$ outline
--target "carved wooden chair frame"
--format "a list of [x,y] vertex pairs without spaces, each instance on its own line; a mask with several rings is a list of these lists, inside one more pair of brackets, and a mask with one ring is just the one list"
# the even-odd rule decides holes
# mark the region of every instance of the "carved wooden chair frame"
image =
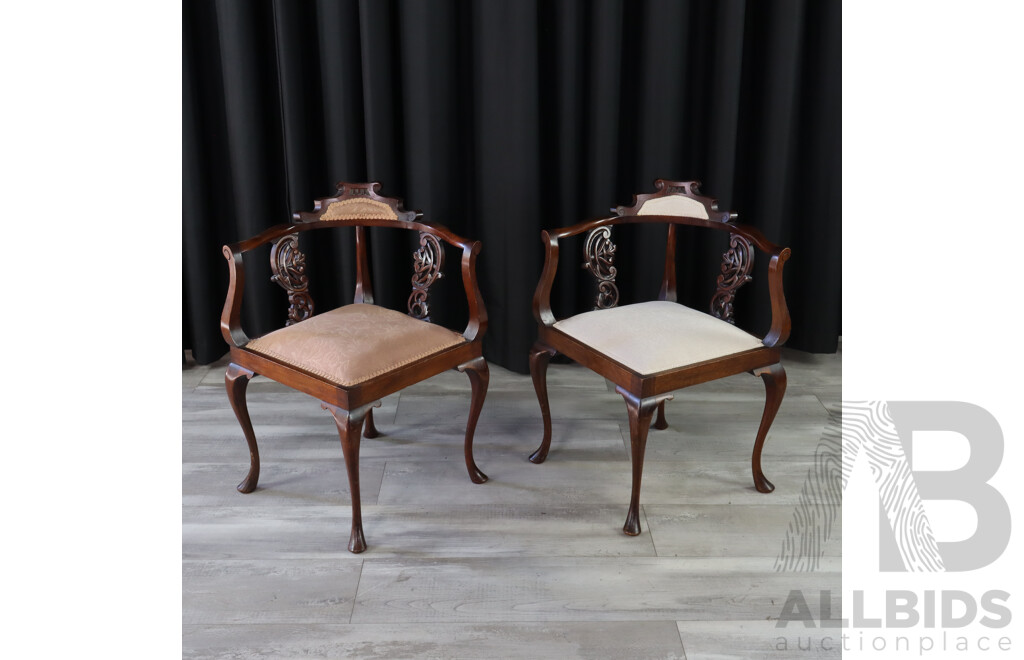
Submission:
[[[765,439],[784,396],[787,380],[781,361],[781,346],[789,336],[791,324],[783,289],[783,267],[791,251],[772,244],[757,228],[735,223],[737,215],[719,211],[715,200],[699,195],[699,182],[678,182],[659,179],[655,182],[656,193],[634,196],[633,205],[613,208],[615,215],[586,221],[569,227],[542,232],[542,241],[546,248],[545,263],[533,302],[533,311],[538,324],[538,338],[530,353],[530,369],[543,417],[543,441],[529,459],[538,464],[546,460],[551,444],[551,419],[546,386],[546,372],[550,358],[559,352],[614,382],[618,393],[625,399],[629,421],[632,470],[632,494],[624,529],[627,535],[639,535],[639,497],[647,435],[655,409],[659,412],[654,428],[667,428],[663,405],[674,390],[747,371],[763,379],[766,389],[766,402],[751,458],[754,486],[765,494],[775,489],[761,469],[761,455]],[[750,280],[755,247],[770,256],[768,273],[772,320],[761,347],[653,374],[640,374],[554,327],[557,321],[550,307],[550,296],[558,264],[559,240],[586,233],[584,268],[592,272],[599,283],[595,310],[613,307],[618,303],[614,262],[615,247],[611,240],[611,226],[636,223],[665,223],[668,227],[664,274],[658,300],[676,302],[676,225],[686,225],[730,233],[730,240],[711,303],[712,315],[733,324],[733,300],[737,289]],[[673,196],[684,197],[698,203],[684,202],[694,210],[694,215],[657,215],[640,212],[647,202]]]
[[[482,243],[461,238],[442,225],[423,220],[419,212],[404,210],[400,199],[379,196],[380,183],[339,183],[336,196],[316,200],[313,212],[294,213],[292,223],[273,226],[254,237],[222,248],[229,265],[229,286],[221,320],[221,332],[230,347],[230,363],[224,376],[229,399],[250,448],[250,467],[247,475],[237,488],[242,494],[255,491],[260,471],[259,453],[245,398],[248,381],[257,373],[322,400],[322,407],[333,414],[339,433],[351,491],[352,523],[349,550],[356,554],[366,549],[361,520],[358,456],[361,434],[370,439],[379,435],[373,421],[372,408],[381,405],[380,399],[403,388],[453,368],[470,376],[472,395],[464,446],[465,461],[471,481],[482,484],[487,478],[474,462],[472,445],[475,428],[485,398],[490,374],[482,353],[481,341],[487,327],[487,316],[476,275],[476,261]],[[313,302],[309,294],[304,256],[297,245],[300,232],[333,227],[355,227],[356,279],[354,303],[374,303],[367,251],[367,227],[390,227],[420,232],[419,249],[414,252],[414,272],[408,306],[411,317],[429,322],[428,294],[430,285],[443,274],[444,253],[442,241],[462,250],[461,272],[469,309],[469,321],[462,334],[466,341],[350,387],[339,386],[322,377],[246,348],[250,340],[241,328],[240,318],[245,274],[242,254],[271,242],[272,279],[287,291],[290,304],[286,326],[303,321],[313,315]]]

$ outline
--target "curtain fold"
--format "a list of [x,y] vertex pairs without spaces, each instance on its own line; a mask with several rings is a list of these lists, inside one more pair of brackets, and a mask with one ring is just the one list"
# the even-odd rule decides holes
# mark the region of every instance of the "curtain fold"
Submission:
[[[228,280],[221,246],[253,235],[332,193],[337,181],[381,181],[382,191],[465,236],[484,241],[477,267],[491,323],[483,345],[487,359],[524,374],[536,330],[530,305],[544,259],[539,231],[599,215],[653,188],[653,179],[702,180],[704,192],[794,253],[786,268],[787,299],[794,319],[789,346],[814,352],[834,352],[840,332],[841,8],[838,0],[769,3],[738,0],[470,1],[185,0],[183,11],[183,344],[203,364],[227,352],[218,324]],[[351,301],[355,285],[351,229],[304,235],[315,308],[321,312]],[[616,227],[618,280],[623,303],[655,298],[660,283],[665,236],[664,227]],[[376,228],[370,232],[371,271],[377,303],[403,310],[409,293],[414,234]],[[707,310],[725,243],[697,232],[681,232],[677,256],[680,301]],[[281,326],[287,311],[283,293],[270,280],[266,254],[248,260],[243,325],[252,337]],[[551,303],[560,316],[592,307],[594,284],[581,268],[580,242],[569,240],[564,247]],[[763,332],[770,316],[766,277],[755,269],[755,280],[736,296],[737,321],[744,328]],[[467,313],[457,270],[450,270],[431,302],[434,321],[460,330]]]

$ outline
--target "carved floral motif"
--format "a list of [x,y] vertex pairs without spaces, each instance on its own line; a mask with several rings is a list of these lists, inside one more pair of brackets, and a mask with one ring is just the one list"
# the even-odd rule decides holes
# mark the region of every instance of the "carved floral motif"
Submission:
[[414,273],[412,279],[413,290],[408,300],[409,315],[418,319],[429,321],[428,291],[433,282],[443,277],[444,252],[438,238],[428,233],[420,232],[420,248],[414,253],[413,260]]
[[590,271],[598,281],[598,290],[595,309],[605,309],[615,307],[618,301],[619,294],[615,283],[615,279],[617,271],[613,264],[616,247],[611,240],[611,229],[607,227],[599,227],[588,233],[584,247],[585,262],[583,268]]
[[286,327],[309,318],[313,313],[313,301],[308,292],[308,278],[306,271],[305,255],[298,249],[298,235],[292,234],[278,240],[271,248],[270,258],[273,274],[271,280],[276,282],[288,292],[289,307]]
[[735,234],[730,234],[730,249],[723,254],[721,269],[723,273],[718,276],[716,292],[712,298],[711,305],[712,314],[716,317],[735,325],[733,303],[736,290],[753,279],[750,275],[753,265],[753,246],[749,240],[742,236]]

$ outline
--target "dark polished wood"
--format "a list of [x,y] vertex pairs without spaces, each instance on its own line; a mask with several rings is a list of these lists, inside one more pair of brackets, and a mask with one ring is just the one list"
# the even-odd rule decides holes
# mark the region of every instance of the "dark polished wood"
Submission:
[[658,405],[657,412],[657,416],[656,421],[651,425],[658,430],[664,430],[668,428],[668,425],[665,413],[665,401],[663,401]]
[[348,411],[323,402],[322,407],[330,412],[334,418],[339,432],[350,487],[352,514],[350,541],[348,546],[349,552],[358,553],[365,551],[366,547],[361,518],[361,503],[358,459],[363,420],[368,411],[372,408],[380,405],[380,401]]
[[733,302],[737,290],[752,279],[750,273],[754,264],[753,247],[748,239],[735,234],[730,234],[730,248],[723,254],[721,268],[722,273],[717,280],[716,291],[712,298],[710,307],[712,315],[731,324],[735,324]]
[[[550,452],[551,424],[546,385],[546,368],[551,355],[559,352],[613,382],[626,401],[630,424],[633,467],[633,493],[624,532],[639,534],[639,496],[644,448],[655,409],[658,413],[654,428],[667,429],[664,407],[668,392],[744,372],[762,376],[766,386],[766,405],[752,455],[753,480],[758,491],[769,492],[774,488],[761,471],[761,455],[765,439],[783,398],[786,385],[780,348],[789,336],[791,323],[783,288],[783,267],[791,253],[789,248],[775,245],[756,228],[736,222],[737,214],[720,211],[715,200],[701,195],[698,181],[683,182],[658,179],[655,183],[656,193],[635,195],[632,205],[613,208],[615,215],[591,219],[571,226],[540,232],[545,250],[545,262],[533,300],[533,313],[538,325],[538,338],[530,354],[531,371],[544,423],[544,436],[539,448],[529,457],[533,463],[542,463]],[[614,279],[614,246],[610,244],[610,228],[617,224],[664,223],[668,228],[664,273],[658,300],[677,301],[675,268],[676,226],[682,225],[729,233],[730,248],[723,256],[722,274],[718,278],[711,306],[712,315],[733,324],[733,302],[736,291],[750,280],[754,249],[768,254],[768,292],[772,312],[771,323],[760,347],[656,373],[642,374],[553,327],[557,321],[549,303],[558,265],[560,240],[586,233],[585,266],[601,280],[601,273]],[[680,194],[700,203],[704,210],[695,209],[696,215],[639,215],[644,204],[652,199]],[[600,290],[597,309],[613,305],[601,305]]]
[[433,282],[443,277],[444,251],[437,237],[430,234],[421,232],[420,237],[420,247],[415,251],[413,261],[412,292],[408,300],[408,312],[410,316],[430,322],[428,301],[429,289]]
[[639,519],[639,497],[641,486],[645,448],[652,415],[656,409],[673,396],[665,395],[640,399],[621,387],[616,387],[616,391],[623,396],[626,403],[630,430],[630,447],[632,471],[632,482],[631,497],[626,519],[623,529],[627,535],[635,536],[640,534],[641,530]]
[[368,410],[364,422],[364,437],[368,439],[379,437],[381,435],[374,423],[372,410]]
[[615,307],[618,302],[619,294],[615,282],[617,271],[614,265],[616,246],[611,239],[611,229],[607,227],[599,227],[588,233],[584,245],[584,259],[583,268],[591,272],[597,281],[597,293],[594,309],[605,309]]
[[761,457],[763,448],[768,432],[782,402],[787,386],[787,378],[786,373],[780,362],[767,367],[756,370],[752,373],[761,377],[764,382],[766,390],[766,401],[762,417],[757,434],[752,455],[752,473],[755,487],[760,493],[771,493],[775,487],[764,475],[761,466]]
[[[476,466],[472,453],[473,434],[486,396],[489,372],[482,355],[482,340],[487,328],[487,315],[476,273],[476,261],[481,249],[481,242],[464,239],[442,225],[423,220],[419,212],[405,210],[400,199],[380,196],[380,183],[341,183],[335,196],[315,200],[313,212],[294,213],[291,223],[274,226],[251,238],[222,248],[229,267],[229,285],[221,320],[222,335],[230,348],[231,365],[225,375],[228,394],[250,448],[251,470],[238,489],[246,494],[255,489],[259,474],[259,456],[245,401],[246,382],[257,373],[319,399],[334,417],[338,427],[352,491],[353,525],[349,550],[361,553],[365,548],[359,502],[359,434],[372,439],[380,434],[373,421],[372,406],[385,396],[450,369],[467,372],[473,389],[465,445],[466,462],[472,482],[483,483],[488,477]],[[414,255],[413,295],[409,303],[409,313],[428,323],[427,290],[431,283],[442,276],[443,258],[442,241],[461,250],[460,269],[469,311],[469,319],[462,335],[466,341],[348,387],[337,385],[318,375],[246,348],[250,340],[241,326],[241,308],[245,282],[244,253],[271,243],[274,280],[289,290],[289,324],[303,320],[313,313],[305,270],[305,258],[297,249],[299,233],[336,227],[355,227],[356,281],[354,303],[374,303],[368,256],[368,227],[390,227],[419,232],[421,248]]]
[[475,483],[480,484],[486,482],[488,478],[478,467],[475,462],[472,449],[476,426],[481,412],[486,395],[489,382],[489,370],[486,360],[480,357],[457,367],[458,371],[466,373],[471,383],[472,393],[471,406],[467,424],[464,445],[464,451],[466,466],[471,480]]
[[529,458],[531,462],[538,464],[543,463],[547,456],[550,446],[552,432],[550,411],[546,383],[546,374],[550,359],[557,351],[539,342],[532,347],[530,355],[530,371],[542,414],[543,422],[543,438],[541,444]]
[[249,380],[255,375],[252,371],[231,363],[228,367],[225,374],[225,381],[228,398],[248,444],[250,455],[250,468],[246,476],[241,483],[237,485],[237,490],[242,493],[251,493],[256,489],[260,472],[260,461],[257,443],[247,407],[246,392]]
[[308,290],[309,279],[306,273],[306,256],[298,247],[298,235],[290,234],[280,238],[274,242],[270,252],[270,259],[273,275],[271,280],[277,282],[288,294],[289,308],[286,326],[295,324],[312,316],[314,312],[314,305]]

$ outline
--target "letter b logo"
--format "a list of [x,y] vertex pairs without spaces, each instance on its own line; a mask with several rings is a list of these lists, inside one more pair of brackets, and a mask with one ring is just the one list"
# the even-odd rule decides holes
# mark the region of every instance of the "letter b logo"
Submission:
[[[1004,448],[1002,431],[996,419],[982,407],[962,402],[902,401],[888,403],[888,411],[899,445],[884,440],[865,448],[873,468],[877,467],[877,450],[894,449],[895,456],[888,456],[884,461],[890,472],[879,482],[883,513],[880,526],[880,570],[887,571],[927,570],[968,571],[989,565],[1003,553],[1009,542],[1011,521],[1008,505],[1000,493],[987,482],[996,472],[1001,462]],[[913,471],[913,435],[914,431],[951,431],[961,434],[969,444],[969,460],[961,468],[948,471]],[[943,542],[930,538],[931,528],[920,502],[926,500],[957,500],[969,504],[977,514],[977,529],[971,538],[954,542]],[[910,493],[912,501],[915,484],[918,502],[908,501],[905,494]],[[901,493],[896,502],[891,499],[896,493]]]

